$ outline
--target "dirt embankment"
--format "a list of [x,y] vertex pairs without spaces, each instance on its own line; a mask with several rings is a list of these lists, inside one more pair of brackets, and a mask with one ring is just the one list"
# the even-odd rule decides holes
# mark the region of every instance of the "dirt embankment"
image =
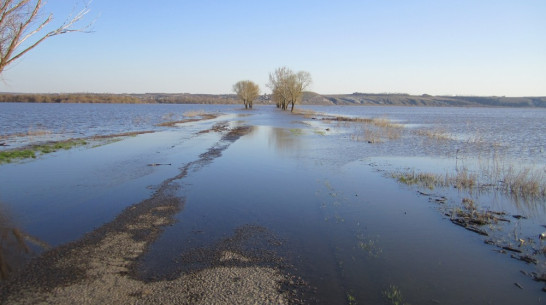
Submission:
[[248,244],[259,240],[273,246],[277,242],[266,229],[255,226],[245,226],[237,230],[234,235],[220,242],[209,249],[196,249],[181,258],[181,264],[196,263],[201,267],[175,274],[172,278],[150,281],[139,278],[136,272],[138,260],[161,233],[164,227],[174,223],[174,215],[184,207],[184,199],[175,195],[181,179],[209,164],[234,142],[250,131],[250,127],[245,126],[223,131],[222,139],[196,160],[181,168],[180,174],[163,182],[152,197],[124,210],[118,217],[75,242],[50,250],[34,260],[21,272],[0,285],[0,304],[199,304],[256,304],[279,304],[298,303],[296,296],[301,281],[282,272],[283,260],[264,252],[256,251],[256,247]]

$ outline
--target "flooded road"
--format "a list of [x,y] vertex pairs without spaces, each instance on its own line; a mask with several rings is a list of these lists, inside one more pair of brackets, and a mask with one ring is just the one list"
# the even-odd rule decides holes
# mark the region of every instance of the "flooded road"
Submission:
[[[174,219],[135,261],[135,276],[146,282],[155,283],[176,279],[180,274],[200,272],[218,266],[203,258],[221,248],[253,260],[254,265],[280,267],[304,282],[301,295],[308,304],[545,304],[543,283],[534,281],[527,275],[542,269],[544,260],[540,260],[538,266],[513,259],[484,242],[484,238],[451,223],[444,209],[421,194],[417,188],[399,183],[385,173],[400,160],[414,166],[419,163],[411,159],[377,159],[377,145],[351,139],[351,127],[311,117],[282,113],[271,107],[260,107],[253,111],[231,114],[208,121],[179,125],[175,128],[134,137],[103,146],[65,151],[35,161],[0,165],[0,199],[13,224],[30,236],[54,247],[75,240],[112,219],[126,208],[150,197],[165,180],[177,176],[186,167],[187,173],[172,181],[178,185],[174,195],[184,202]],[[249,132],[228,145],[222,143],[222,132],[208,131],[219,124],[230,130],[242,127],[250,128]],[[436,189],[427,191],[459,200],[462,194]],[[543,219],[530,220],[527,230],[540,232]],[[33,251],[38,254],[45,250],[34,244]],[[216,152],[212,158],[207,152]]]
[[[333,304],[347,302],[353,297],[360,304],[388,304],[385,295],[394,286],[402,292],[405,302],[416,304],[509,304],[513,302],[541,303],[540,285],[529,280],[519,272],[527,266],[510,261],[483,245],[482,241],[453,226],[431,205],[414,191],[378,174],[362,157],[352,161],[355,156],[346,152],[359,149],[331,136],[316,133],[317,129],[302,128],[297,124],[285,127],[256,126],[252,133],[237,142],[209,167],[187,178],[184,183],[188,185],[181,194],[187,201],[183,212],[178,215],[178,222],[167,230],[144,257],[141,272],[150,277],[168,277],[169,273],[186,266],[176,264],[176,260],[195,248],[207,248],[238,228],[247,224],[264,226],[279,236],[283,243],[272,250],[284,255],[310,285],[317,288],[313,294],[319,304]],[[534,287],[534,292],[519,289],[514,283],[523,281]]]

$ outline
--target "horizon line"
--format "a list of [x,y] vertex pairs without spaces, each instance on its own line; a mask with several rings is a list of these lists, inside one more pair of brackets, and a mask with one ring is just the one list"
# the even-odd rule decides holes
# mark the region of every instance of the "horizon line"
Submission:
[[[508,98],[535,98],[546,97],[546,95],[520,95],[516,96],[500,95],[487,95],[465,94],[429,94],[425,93],[421,94],[415,94],[396,92],[391,93],[387,92],[371,93],[373,92],[360,92],[356,91],[351,93],[338,93],[326,94],[313,91],[303,91],[306,93],[311,93],[323,96],[350,95],[389,95],[393,96],[398,95],[422,97],[485,97]],[[214,95],[218,96],[225,95],[237,95],[234,93],[200,93],[178,92],[151,92],[137,93],[135,92],[131,93],[125,92],[121,93],[101,92],[48,92],[50,93],[42,92],[38,93],[34,92],[0,92],[0,94],[27,95],[60,95],[64,94],[69,95],[81,94],[100,95],[158,95],[162,94],[167,95]],[[271,93],[263,93],[260,95],[268,95]]]

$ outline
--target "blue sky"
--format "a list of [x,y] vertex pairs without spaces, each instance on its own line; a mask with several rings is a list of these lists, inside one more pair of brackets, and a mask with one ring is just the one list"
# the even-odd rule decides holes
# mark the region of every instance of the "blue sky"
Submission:
[[[233,84],[240,80],[249,79],[259,84],[265,92],[269,73],[282,66],[310,72],[313,78],[312,91],[324,94],[361,92],[451,95],[546,96],[546,0],[507,1],[503,0],[419,1],[400,0],[336,1],[305,0],[275,1],[177,1],[93,0],[87,21],[95,20],[92,34],[74,33],[51,38],[11,66],[1,76],[0,91],[53,93],[60,92],[137,93],[149,92],[230,93]],[[62,22],[71,12],[77,0],[49,0],[44,10],[55,15],[55,24]]]

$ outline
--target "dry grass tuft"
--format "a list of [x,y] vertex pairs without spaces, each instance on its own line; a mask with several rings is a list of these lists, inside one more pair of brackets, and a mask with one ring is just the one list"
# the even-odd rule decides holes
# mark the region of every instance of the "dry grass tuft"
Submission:
[[[370,143],[380,143],[386,140],[394,140],[399,139],[402,135],[403,129],[403,125],[394,123],[386,118],[374,118],[370,119],[366,118],[355,118],[351,122],[361,123],[355,125],[355,130],[350,139],[357,141],[364,141]],[[340,120],[343,122],[348,122],[345,120]]]
[[472,211],[476,211],[476,207],[475,203],[472,199],[468,198],[463,198],[462,201],[462,203],[465,209],[472,212]]
[[455,224],[465,228],[466,229],[484,236],[489,236],[488,232],[480,227],[491,224],[495,224],[501,221],[504,222],[508,222],[508,220],[504,218],[505,213],[501,213],[483,210],[478,210],[477,206],[473,200],[468,198],[462,198],[462,209],[458,207],[453,209],[450,220]]
[[208,113],[204,110],[190,110],[192,111],[187,111],[182,114],[184,115],[182,116],[191,118],[194,117],[198,117],[206,115]]
[[546,197],[546,182],[545,171],[541,171],[527,167],[518,170],[513,167],[509,167],[504,173],[501,183],[502,189],[513,196],[520,198],[531,198]]
[[473,172],[464,167],[456,170],[455,174],[446,173],[445,175],[441,175],[432,173],[416,173],[415,171],[399,172],[392,173],[391,176],[400,182],[409,185],[419,185],[431,189],[435,187],[444,187],[451,186],[459,189],[472,190],[478,188],[482,190],[491,189],[503,192],[508,195],[518,198],[529,200],[546,198],[546,169],[542,170],[531,167],[523,167],[518,169],[511,166],[505,169],[500,167],[491,172],[493,168],[485,167],[481,167],[477,172]]
[[312,110],[302,109],[293,109],[295,110],[291,113],[298,115],[303,115],[305,119],[306,118],[313,118],[319,115],[321,115],[317,112]]
[[463,170],[458,170],[456,174],[453,176],[448,176],[448,180],[451,181],[453,185],[459,189],[472,189],[477,186],[478,182],[478,175],[473,173],[471,173],[465,168],[461,169]]
[[453,175],[447,173],[443,175],[432,173],[416,173],[415,171],[399,172],[391,174],[391,176],[400,182],[409,185],[417,185],[431,189],[435,187],[443,187],[452,186],[461,189],[472,189],[478,185],[478,177],[476,174],[470,173],[467,169],[457,170],[457,173]]
[[43,129],[29,129],[26,135],[29,136],[44,136],[52,134],[53,133],[49,130]]
[[425,137],[433,140],[440,141],[444,141],[451,140],[452,138],[447,132],[443,130],[438,128],[433,128],[435,129],[419,129],[415,131],[415,134],[419,136]]
[[352,134],[351,135],[351,139],[355,141],[361,142],[374,143],[379,143],[383,142],[382,138],[382,134],[381,131],[375,128],[370,128],[364,127],[360,130],[356,131]]
[[174,127],[178,124],[188,123],[193,122],[204,120],[208,120],[216,118],[221,114],[209,113],[201,110],[199,111],[190,111],[183,113],[183,116],[187,118],[186,119],[174,121],[167,121],[156,125],[156,126],[165,127]]
[[447,177],[442,177],[442,176],[430,173],[417,173],[414,171],[409,171],[407,172],[399,172],[391,174],[392,177],[396,179],[400,182],[409,185],[419,185],[426,188],[433,189],[437,186],[447,186]]
[[161,120],[164,121],[170,121],[174,120],[175,114],[171,112],[164,114],[161,116]]

